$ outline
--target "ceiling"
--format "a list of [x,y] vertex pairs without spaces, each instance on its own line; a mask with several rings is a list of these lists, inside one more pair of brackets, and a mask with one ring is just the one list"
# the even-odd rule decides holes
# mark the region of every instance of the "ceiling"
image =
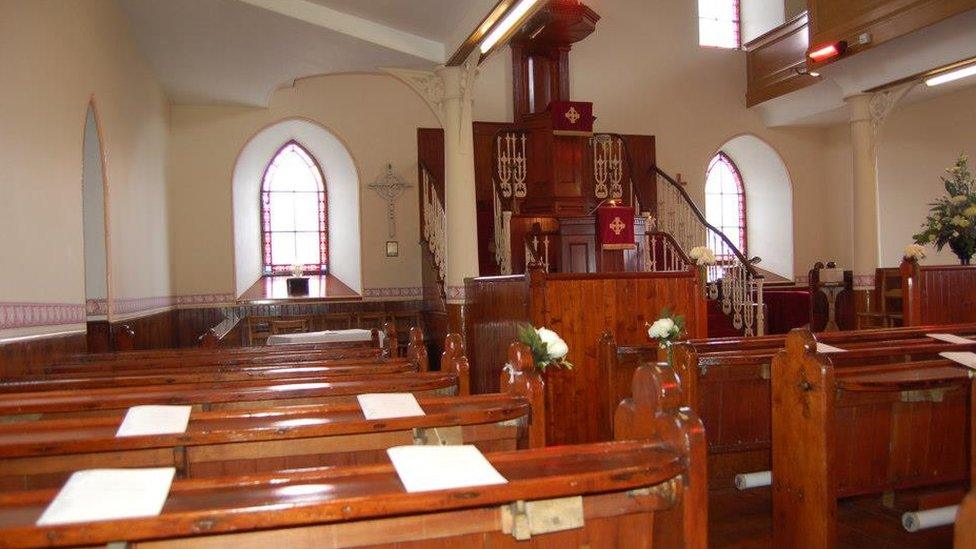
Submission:
[[289,85],[299,77],[346,72],[375,72],[381,67],[430,68],[442,63],[455,49],[448,42],[473,20],[477,22],[487,11],[485,0],[117,0],[131,22],[134,37],[173,104],[217,104],[265,107],[275,89]]
[[[847,122],[849,115],[844,98],[971,57],[976,55],[976,10],[973,10],[823,67],[819,83],[756,106],[768,126],[821,126]],[[930,88],[922,83],[912,88],[902,101],[908,103],[927,100],[964,88],[976,85],[976,78],[972,77]]]

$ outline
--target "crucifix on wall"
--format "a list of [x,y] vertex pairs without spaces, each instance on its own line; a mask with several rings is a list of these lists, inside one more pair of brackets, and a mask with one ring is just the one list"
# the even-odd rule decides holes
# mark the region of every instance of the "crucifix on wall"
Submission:
[[387,164],[385,173],[381,176],[373,183],[367,186],[376,192],[388,203],[388,214],[389,234],[390,238],[395,237],[396,231],[396,202],[405,190],[412,187],[395,174],[392,164]]

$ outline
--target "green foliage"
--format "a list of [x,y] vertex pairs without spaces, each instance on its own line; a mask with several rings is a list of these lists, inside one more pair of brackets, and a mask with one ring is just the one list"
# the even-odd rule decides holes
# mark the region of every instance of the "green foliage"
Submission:
[[968,159],[965,154],[961,154],[954,165],[946,170],[947,176],[940,177],[947,194],[930,203],[930,212],[922,226],[922,231],[912,236],[916,244],[932,244],[940,251],[948,244],[951,250],[962,259],[973,256],[976,251],[976,185],[968,165]]
[[573,364],[563,358],[561,359],[554,359],[550,357],[547,343],[543,341],[534,327],[529,324],[523,323],[517,325],[518,340],[530,348],[536,366],[543,372],[549,366],[557,366],[569,369],[573,369]]

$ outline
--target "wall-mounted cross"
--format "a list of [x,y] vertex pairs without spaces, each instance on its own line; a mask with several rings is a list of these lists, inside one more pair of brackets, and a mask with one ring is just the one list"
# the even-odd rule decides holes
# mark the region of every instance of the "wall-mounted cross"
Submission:
[[412,187],[395,174],[392,164],[387,164],[385,172],[373,183],[367,186],[376,192],[388,203],[388,214],[389,234],[390,238],[395,237],[396,231],[396,202],[405,190]]

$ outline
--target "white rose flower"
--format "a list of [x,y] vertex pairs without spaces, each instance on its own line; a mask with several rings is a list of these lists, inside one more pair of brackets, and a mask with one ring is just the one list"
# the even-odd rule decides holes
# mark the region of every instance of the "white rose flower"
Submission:
[[546,328],[542,327],[535,330],[544,344],[545,342],[548,355],[551,359],[558,360],[564,358],[568,352],[568,346],[564,340],[555,332]]
[[716,263],[716,259],[713,251],[709,248],[705,246],[696,246],[690,250],[689,257],[696,265],[712,265]]
[[923,246],[916,244],[912,244],[905,247],[904,252],[904,257],[908,259],[912,259],[919,260],[926,256]]
[[303,265],[298,264],[291,265],[292,276],[297,278],[302,276],[304,274],[304,270]]
[[654,322],[648,329],[648,336],[654,339],[663,339],[670,336],[675,327],[673,320],[669,318],[662,318]]

